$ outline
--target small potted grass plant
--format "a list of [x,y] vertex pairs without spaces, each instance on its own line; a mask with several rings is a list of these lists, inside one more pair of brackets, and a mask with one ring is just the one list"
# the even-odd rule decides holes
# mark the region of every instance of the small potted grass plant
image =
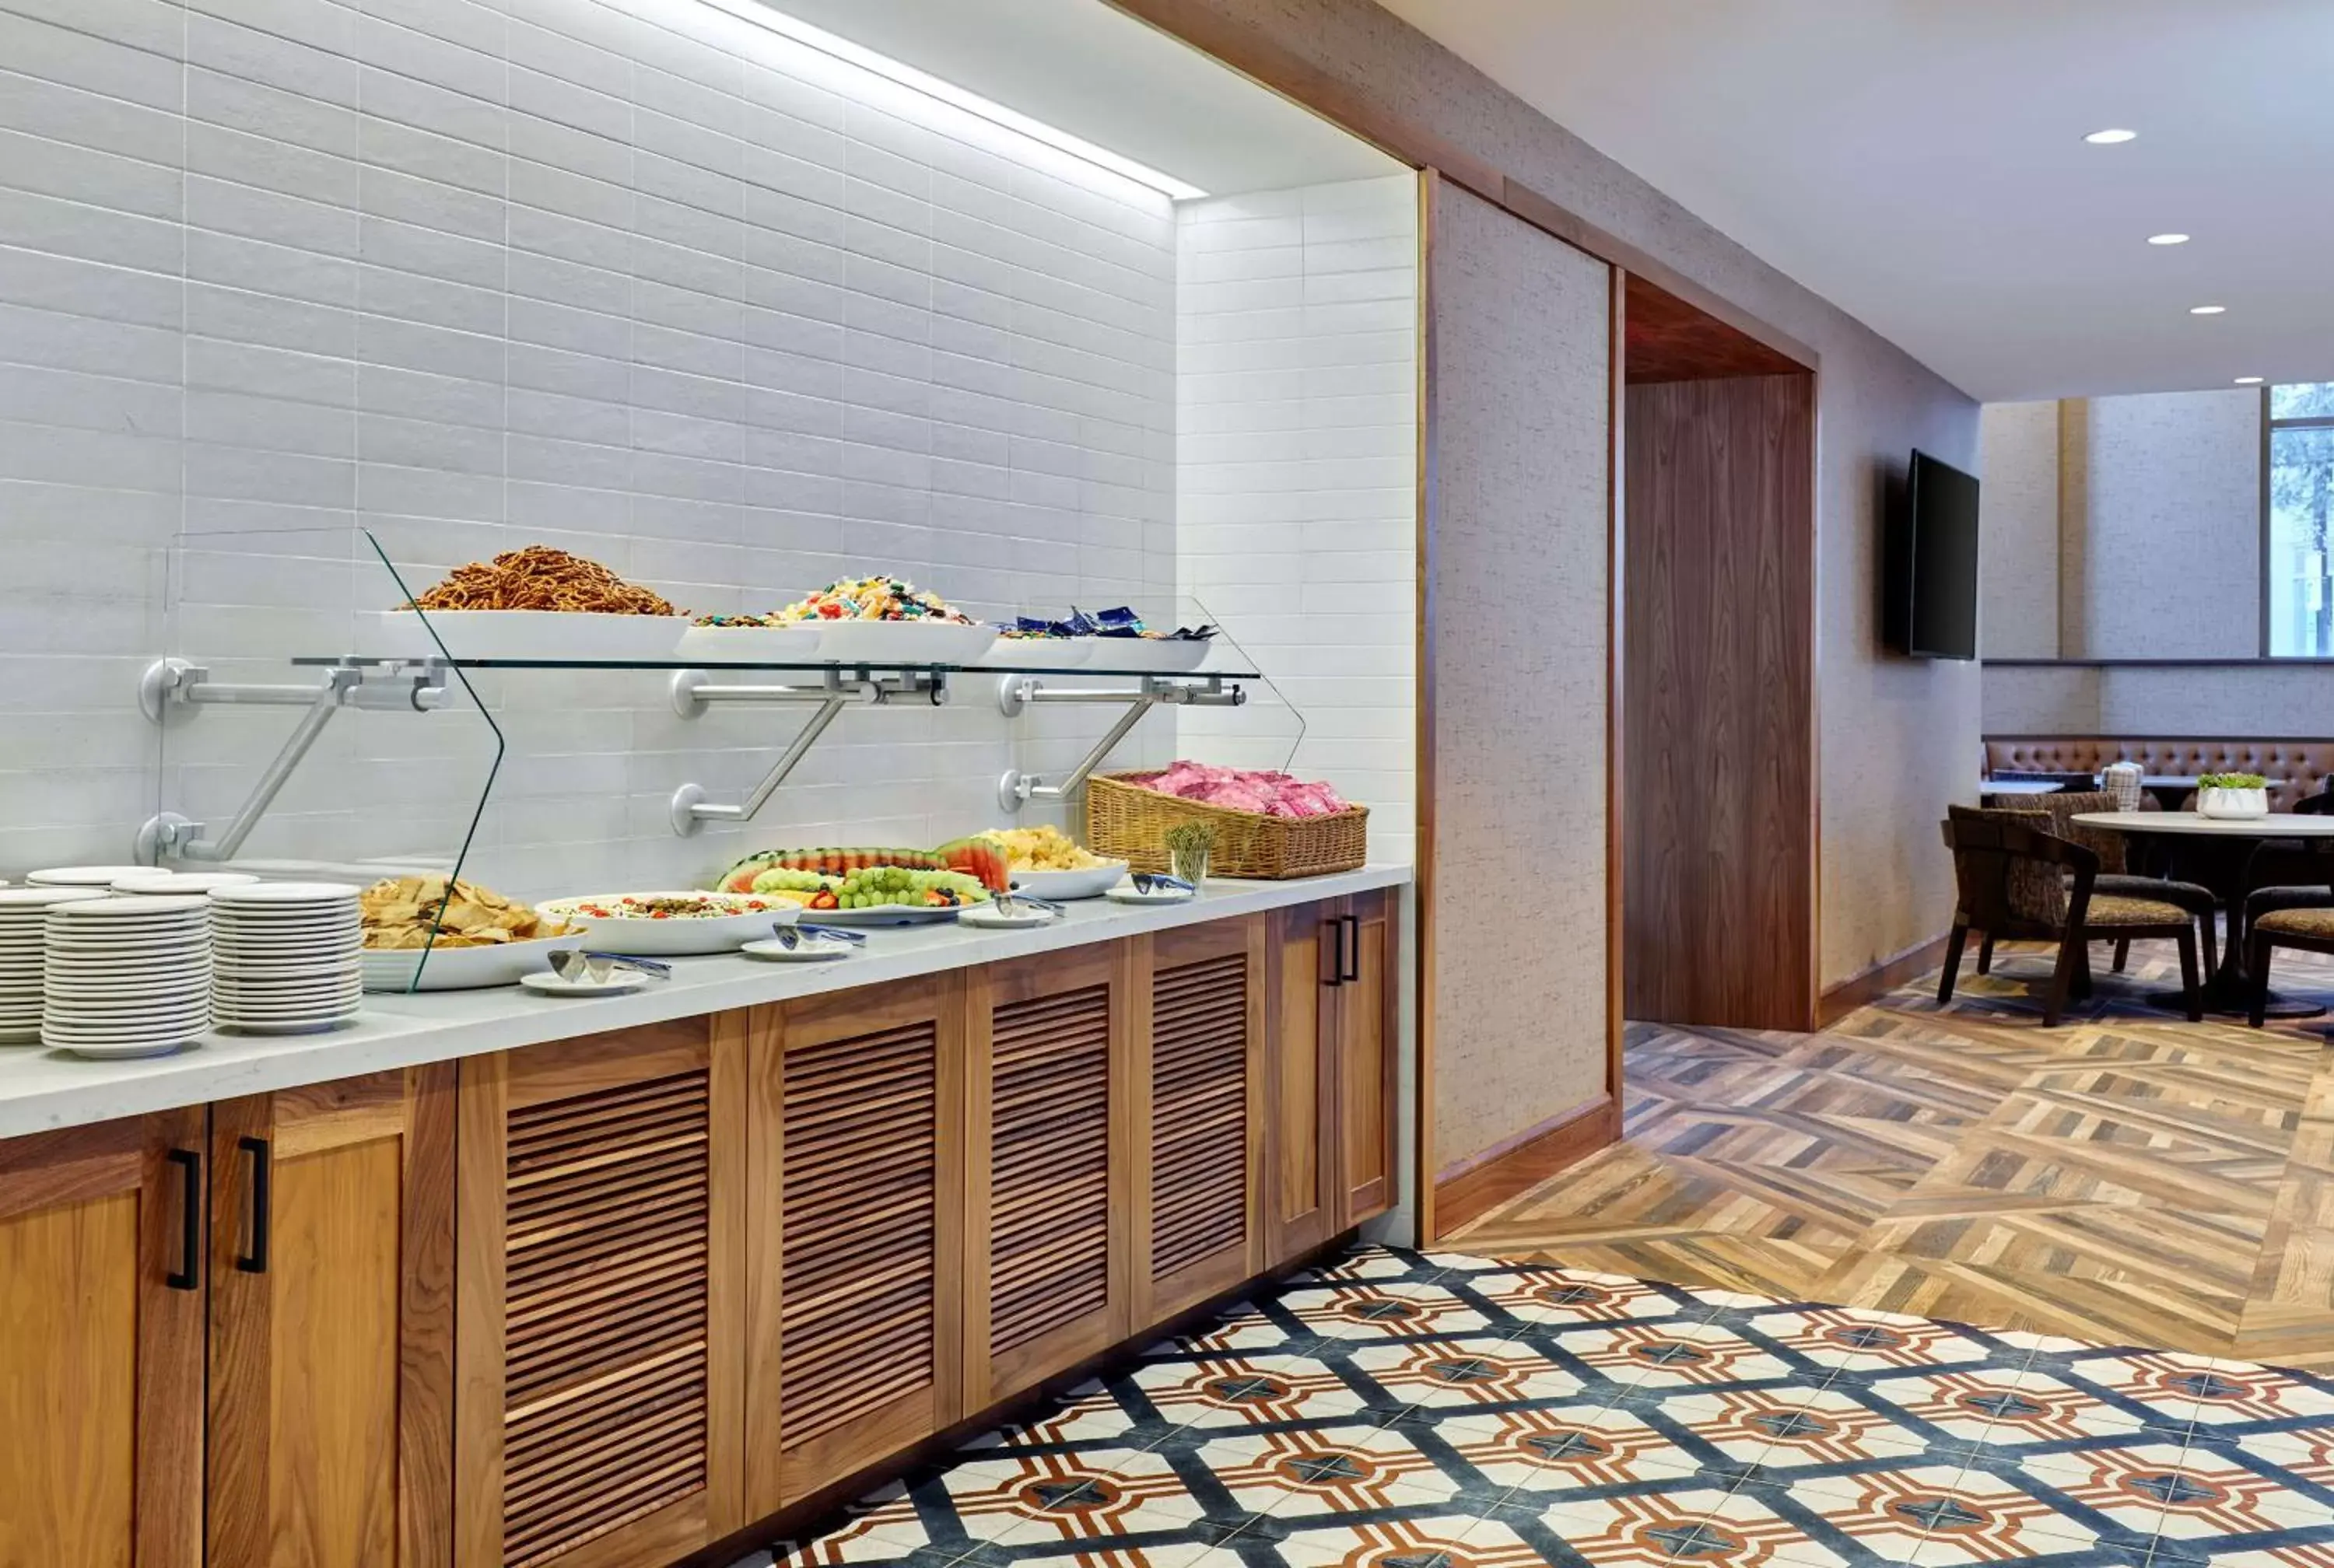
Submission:
[[2263,818],[2271,813],[2264,776],[2253,774],[2215,773],[2202,775],[2198,781],[2198,812],[2205,817],[2224,820],[2245,820]]

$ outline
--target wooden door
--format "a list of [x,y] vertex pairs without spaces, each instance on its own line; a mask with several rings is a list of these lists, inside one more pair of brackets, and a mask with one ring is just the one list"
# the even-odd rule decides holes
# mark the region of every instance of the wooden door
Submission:
[[756,1515],[770,1513],[950,1425],[962,1411],[965,1055],[961,974],[950,973],[897,985],[834,994],[756,1011],[749,1236],[748,1491]]
[[1256,918],[1210,922],[1135,939],[1133,988],[1137,1135],[1143,1143],[1135,1179],[1135,1313],[1138,1322],[1155,1323],[1263,1270],[1263,1242],[1259,1193],[1265,1121],[1262,1090],[1268,921]]
[[458,1568],[600,1568],[674,1561],[743,1525],[742,1284],[746,1017],[729,1013],[583,1037],[463,1062],[459,1113],[456,1562]]
[[1111,944],[968,969],[965,1005],[968,1073],[965,1342],[966,1409],[978,1409],[1117,1342],[1131,1332],[1130,1284],[1133,1166],[1128,950]]
[[439,1063],[221,1102],[212,1107],[207,1562],[265,1568],[444,1568],[452,1561],[455,1065]]
[[1342,1204],[1336,1133],[1339,1088],[1337,1075],[1345,902],[1330,900],[1280,909],[1271,916],[1271,986],[1266,1103],[1268,1126],[1265,1147],[1265,1264],[1270,1267],[1321,1244],[1336,1231]]
[[15,1139],[0,1144],[0,1563],[80,1568],[197,1568],[202,1560],[204,1264],[202,1253],[206,1111],[199,1107]]
[[1394,892],[1383,890],[1350,898],[1343,911],[1345,961],[1336,1003],[1337,1021],[1336,1048],[1342,1201],[1336,1228],[1346,1228],[1392,1208],[1396,1197],[1397,1124],[1399,1096],[1399,909]]

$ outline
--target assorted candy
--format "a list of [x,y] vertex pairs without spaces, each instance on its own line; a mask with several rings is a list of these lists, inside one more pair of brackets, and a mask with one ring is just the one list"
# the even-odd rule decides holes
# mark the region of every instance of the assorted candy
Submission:
[[1125,781],[1169,795],[1229,809],[1285,818],[1299,818],[1326,815],[1350,809],[1349,803],[1327,783],[1301,781],[1284,772],[1234,769],[1180,760],[1160,774]]
[[1023,616],[1002,629],[1002,636],[1009,640],[1032,640],[1078,637],[1137,638],[1153,640],[1210,640],[1216,635],[1216,629],[1209,624],[1167,631],[1153,630],[1129,606],[1105,610],[1090,616],[1074,607],[1067,620],[1056,620]]
[[971,619],[934,593],[918,590],[911,583],[887,575],[836,582],[790,605],[771,618],[726,618],[709,623],[734,625],[790,625],[817,620],[931,621],[960,625],[972,624]]

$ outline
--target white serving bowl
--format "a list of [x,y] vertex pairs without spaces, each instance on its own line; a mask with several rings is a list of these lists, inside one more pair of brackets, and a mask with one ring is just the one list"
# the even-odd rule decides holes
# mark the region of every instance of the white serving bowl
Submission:
[[581,911],[580,904],[612,904],[619,899],[707,899],[742,905],[754,896],[690,891],[647,891],[629,894],[596,895],[549,900],[536,906],[541,915],[584,929],[569,945],[613,954],[662,957],[733,952],[748,941],[767,936],[776,924],[795,924],[802,912],[798,905],[774,902],[763,909],[742,909],[735,915],[663,919],[627,917],[595,917]]
[[360,656],[421,659],[444,655],[465,660],[562,660],[613,662],[670,659],[690,620],[684,617],[542,611],[433,611],[423,612],[391,611],[356,616],[355,650]]
[[1128,875],[1128,864],[1124,861],[1109,861],[1103,866],[1076,870],[1014,870],[1008,873],[1013,890],[1058,902],[1100,898]]
[[933,621],[831,620],[821,623],[818,659],[849,664],[897,665],[971,664],[982,659],[998,640],[995,627]]
[[477,947],[444,948],[426,952],[421,949],[364,949],[360,957],[364,989],[374,992],[444,991],[516,986],[523,975],[549,968],[549,956],[554,950],[586,945],[581,934],[568,933],[559,936]]
[[1204,665],[1215,645],[1213,640],[1106,638],[1095,639],[1096,646],[1090,662],[1100,670],[1149,673],[1189,673]]
[[680,636],[675,655],[678,659],[708,665],[805,662],[818,658],[823,629],[815,623],[779,627],[692,626]]

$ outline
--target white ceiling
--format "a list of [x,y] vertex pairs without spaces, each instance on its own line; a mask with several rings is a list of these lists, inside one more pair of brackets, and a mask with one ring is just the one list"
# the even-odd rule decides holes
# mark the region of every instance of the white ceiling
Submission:
[[[1557,120],[1778,267],[1857,316],[1977,398],[1995,400],[2226,386],[2237,376],[2334,380],[2334,0],[1380,0]],[[2140,139],[2114,148],[2085,145],[2083,134],[2107,126],[2138,130]],[[2147,235],[2187,231],[2190,245],[2151,248]],[[2190,305],[2226,304],[2219,317],[2191,317]]]
[[1402,167],[1374,149],[1206,57],[1095,0],[770,0],[772,7],[1218,196],[1380,176]]

